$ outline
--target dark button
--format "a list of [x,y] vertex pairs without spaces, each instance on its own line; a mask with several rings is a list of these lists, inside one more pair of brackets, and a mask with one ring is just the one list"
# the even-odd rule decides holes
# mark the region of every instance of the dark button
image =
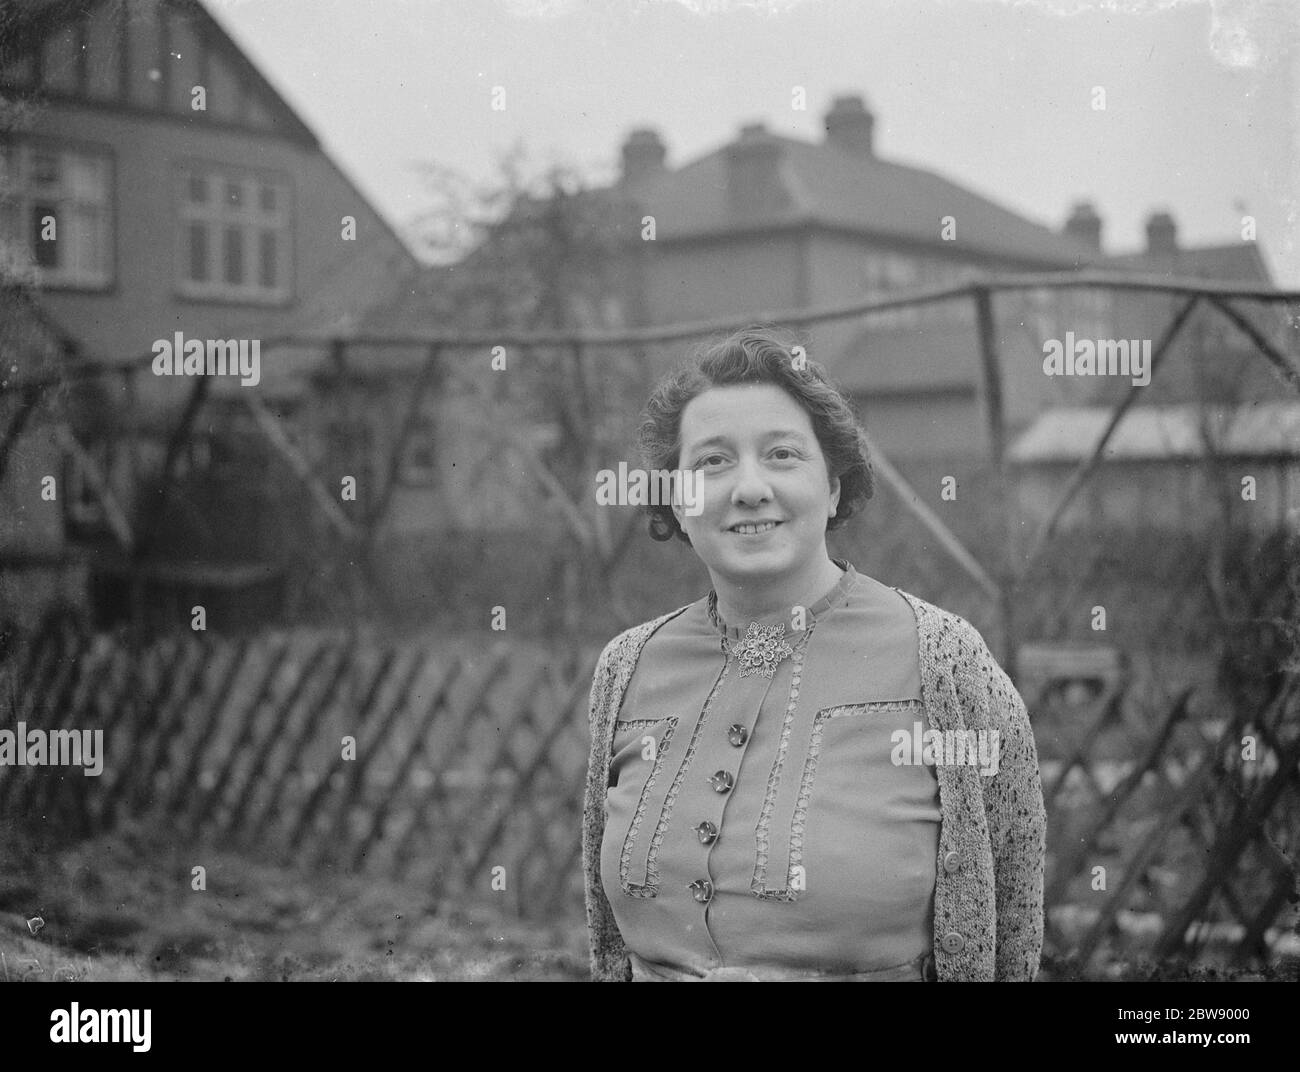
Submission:
[[961,865],[960,855],[955,851],[951,851],[946,853],[943,859],[943,866],[945,871],[949,873],[955,873],[960,869]]
[[734,784],[734,778],[732,774],[724,770],[719,770],[711,776],[710,781],[715,791],[719,793],[725,793],[729,791]]
[[693,881],[688,887],[692,892],[694,898],[697,902],[706,903],[712,898],[713,892],[712,882],[703,879]]
[[718,828],[711,822],[706,820],[699,823],[695,829],[701,843],[707,845],[715,841],[718,835]]
[[748,738],[748,733],[745,727],[739,724],[734,724],[729,727],[728,734],[728,739],[731,745],[736,747],[740,747],[744,745]]
[[950,954],[954,954],[959,952],[963,949],[965,942],[963,936],[956,932],[949,932],[942,937],[941,946],[944,951]]

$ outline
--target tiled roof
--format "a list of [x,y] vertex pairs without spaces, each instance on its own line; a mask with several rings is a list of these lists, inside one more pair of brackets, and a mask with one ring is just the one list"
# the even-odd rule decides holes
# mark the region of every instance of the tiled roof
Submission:
[[1110,256],[1109,261],[1117,267],[1136,269],[1146,273],[1192,278],[1271,283],[1271,276],[1255,242],[1240,242],[1229,244],[1177,249],[1169,253],[1154,253],[1142,251]]
[[[1104,451],[1104,460],[1126,461],[1192,459],[1205,457],[1207,453],[1201,430],[1202,417],[1208,413],[1217,441],[1217,453],[1240,457],[1266,456],[1300,458],[1300,402],[1286,401],[1207,409],[1198,405],[1136,406],[1124,416]],[[1110,407],[1058,407],[1042,413],[1008,450],[1008,461],[1022,465],[1078,461],[1092,454],[1114,412]]]
[[[926,169],[883,160],[874,155],[854,153],[834,145],[819,144],[772,134],[772,140],[783,150],[778,175],[788,197],[788,206],[763,221],[771,226],[805,220],[882,237],[939,245],[941,221],[946,215],[956,218],[956,248],[1007,259],[1062,268],[1102,262],[1105,258],[1076,239],[1033,222],[986,197]],[[737,227],[728,207],[728,163],[725,146],[676,170],[665,170],[636,179],[625,190],[655,216],[658,242],[724,232]]]

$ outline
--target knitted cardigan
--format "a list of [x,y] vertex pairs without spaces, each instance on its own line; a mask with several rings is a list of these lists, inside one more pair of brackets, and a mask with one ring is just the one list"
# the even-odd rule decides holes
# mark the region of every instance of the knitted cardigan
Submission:
[[[942,819],[936,863],[933,954],[939,981],[1032,980],[1037,973],[1043,939],[1043,879],[1046,821],[1036,747],[1024,703],[1005,672],[997,665],[979,632],[964,619],[896,588],[912,607],[918,626],[921,693],[931,729],[1000,731],[998,773],[987,777],[973,765],[936,765]],[[620,633],[603,649],[595,668],[590,697],[591,747],[583,813],[582,845],[592,980],[631,981],[630,962],[599,875],[613,731],[625,692],[643,646],[659,627],[688,608],[684,607]]]

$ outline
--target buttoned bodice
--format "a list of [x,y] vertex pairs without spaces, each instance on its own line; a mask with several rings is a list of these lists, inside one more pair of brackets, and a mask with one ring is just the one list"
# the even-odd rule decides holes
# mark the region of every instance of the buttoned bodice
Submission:
[[914,962],[930,951],[940,813],[936,775],[932,766],[895,764],[894,733],[925,731],[914,613],[901,594],[845,565],[837,588],[783,629],[776,644],[767,643],[769,677],[760,658],[744,658],[754,634],[717,621],[704,599],[668,621],[645,643],[614,726],[600,865],[602,882],[637,978],[696,976],[723,969],[755,968],[765,976],[822,972],[841,975],[878,971]]

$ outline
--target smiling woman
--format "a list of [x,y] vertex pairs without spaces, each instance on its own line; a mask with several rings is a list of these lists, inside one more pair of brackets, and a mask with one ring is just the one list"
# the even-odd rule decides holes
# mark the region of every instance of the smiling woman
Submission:
[[[1043,802],[1034,741],[1023,703],[972,625],[828,556],[825,536],[871,498],[872,475],[863,435],[850,406],[815,363],[798,360],[775,333],[755,327],[708,346],[657,386],[644,412],[640,440],[645,467],[699,473],[702,500],[694,512],[669,504],[648,505],[651,536],[687,542],[708,569],[713,589],[698,601],[624,632],[608,644],[597,663],[591,694],[592,742],[584,809],[583,848],[593,978],[605,980],[830,979],[888,981],[1034,978],[1042,945]],[[900,733],[917,737],[936,729],[970,740],[969,750],[908,750],[893,747]],[[978,736],[988,761],[990,740],[999,756],[976,769]]]

